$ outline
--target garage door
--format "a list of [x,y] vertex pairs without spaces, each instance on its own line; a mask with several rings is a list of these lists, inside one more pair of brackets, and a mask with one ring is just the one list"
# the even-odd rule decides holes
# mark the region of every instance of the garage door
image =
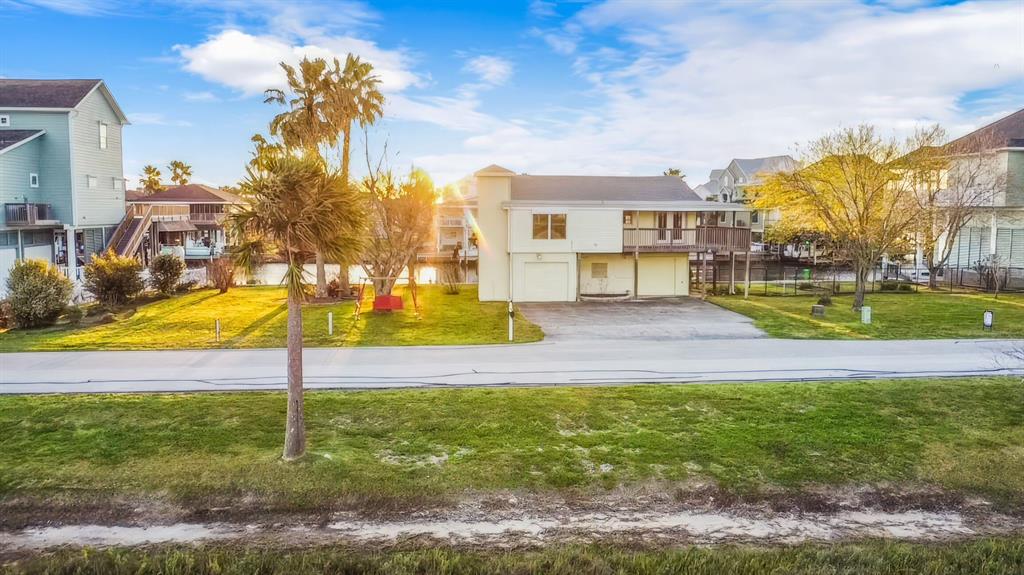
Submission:
[[564,262],[525,262],[524,267],[524,284],[522,301],[540,302],[547,301],[564,301],[568,300],[569,270],[568,264]]
[[641,258],[638,263],[638,295],[642,297],[665,296],[679,296],[688,294],[688,270],[689,262],[687,257],[658,257]]

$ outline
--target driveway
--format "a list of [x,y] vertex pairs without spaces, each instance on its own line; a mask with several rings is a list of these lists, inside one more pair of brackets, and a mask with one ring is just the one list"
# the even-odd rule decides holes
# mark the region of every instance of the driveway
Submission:
[[525,317],[541,326],[547,339],[560,340],[645,340],[668,341],[674,340],[755,338],[766,337],[765,333],[754,326],[750,318],[694,298],[685,297],[615,302],[529,303],[518,304]]

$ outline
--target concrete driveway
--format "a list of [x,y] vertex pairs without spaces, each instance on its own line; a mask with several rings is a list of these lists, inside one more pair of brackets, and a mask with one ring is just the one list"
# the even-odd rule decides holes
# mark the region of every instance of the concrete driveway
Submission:
[[644,340],[667,341],[677,340],[757,338],[767,336],[754,326],[752,320],[742,315],[694,298],[685,297],[615,302],[534,303],[519,304],[520,311],[529,319],[542,327],[548,340]]

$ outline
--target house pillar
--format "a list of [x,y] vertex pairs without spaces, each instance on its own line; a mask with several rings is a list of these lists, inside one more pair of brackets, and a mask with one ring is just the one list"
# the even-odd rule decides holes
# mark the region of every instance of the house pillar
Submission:
[[749,297],[750,285],[750,256],[751,252],[748,250],[745,254],[745,266],[744,289],[744,299],[747,299]]
[[735,252],[730,251],[730,269],[729,292],[730,295],[735,295],[735,284],[736,262]]
[[67,276],[73,281],[77,281],[79,275],[78,271],[77,252],[77,240],[74,228],[65,228],[67,252]]
[[995,256],[997,252],[997,215],[994,210],[991,215],[990,223],[989,254],[991,256]]

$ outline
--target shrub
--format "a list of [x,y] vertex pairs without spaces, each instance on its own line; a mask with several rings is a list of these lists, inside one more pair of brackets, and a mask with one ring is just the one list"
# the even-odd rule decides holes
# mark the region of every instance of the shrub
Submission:
[[341,283],[338,278],[334,278],[326,284],[326,293],[329,298],[338,298],[342,296]]
[[899,287],[899,282],[896,280],[883,280],[880,285],[880,291],[896,291]]
[[807,291],[814,290],[815,288],[814,284],[810,282],[802,282],[798,284],[798,289],[802,291]]
[[8,329],[14,327],[14,323],[12,306],[9,300],[5,299],[0,301],[0,329]]
[[207,263],[207,277],[209,284],[218,289],[220,293],[226,293],[230,288],[235,286],[235,273],[236,269],[234,263],[228,258],[218,258]]
[[99,302],[107,306],[113,306],[122,305],[132,300],[144,290],[145,286],[141,274],[143,267],[141,261],[132,257],[117,255],[112,249],[103,254],[96,254],[84,268],[85,289],[95,296]]
[[175,292],[180,293],[186,293],[190,291],[195,288],[199,283],[195,280],[190,279],[190,280],[183,282],[179,283],[175,288]]
[[819,305],[830,306],[833,304],[831,296],[826,294],[820,297],[817,302]]
[[73,293],[73,283],[54,266],[43,260],[31,259],[16,261],[10,272],[7,282],[8,295],[13,323],[19,327],[33,327],[53,324],[67,306]]
[[79,324],[85,315],[85,312],[81,306],[73,305],[69,307],[68,306],[65,316],[68,322],[72,324]]
[[185,270],[185,262],[180,258],[172,254],[161,254],[154,258],[151,263],[149,268],[150,274],[149,282],[151,287],[161,293],[167,295],[173,294],[180,281]]

